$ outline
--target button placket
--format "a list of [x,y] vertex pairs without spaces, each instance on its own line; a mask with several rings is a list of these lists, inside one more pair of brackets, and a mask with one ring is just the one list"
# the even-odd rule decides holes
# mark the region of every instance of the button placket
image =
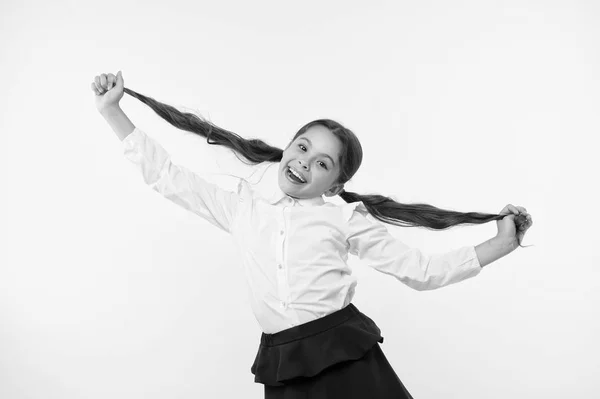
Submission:
[[[281,228],[280,233],[280,240],[279,244],[281,257],[278,260],[278,264],[277,266],[280,271],[283,269],[283,249],[285,237],[284,236],[285,232],[285,228]],[[285,221],[283,221],[282,225],[285,225]]]
[[[277,260],[277,282],[278,296],[282,299],[287,298],[288,292],[285,270],[283,267],[283,264],[285,260],[285,249],[286,239],[285,235],[286,227],[286,220],[285,215],[281,214],[281,226],[279,236],[277,252],[279,256]],[[280,307],[285,309],[287,305],[286,301],[280,300]],[[282,213],[285,213],[286,207],[284,207]]]
[[[280,230],[280,236],[283,236],[285,231],[284,232],[284,228],[282,227]],[[285,225],[285,219],[284,217],[280,218],[282,219],[282,226],[286,226]],[[285,211],[286,207],[283,207],[283,211]]]
[[280,239],[278,251],[282,256],[278,259],[277,268],[277,274],[278,292],[280,300],[279,305],[282,309],[286,309],[290,305],[287,301],[289,294],[289,290],[286,272],[286,269],[283,267],[286,259],[285,248],[288,243],[286,235],[286,232],[289,232],[289,207],[284,205],[281,215],[282,226],[279,232]]

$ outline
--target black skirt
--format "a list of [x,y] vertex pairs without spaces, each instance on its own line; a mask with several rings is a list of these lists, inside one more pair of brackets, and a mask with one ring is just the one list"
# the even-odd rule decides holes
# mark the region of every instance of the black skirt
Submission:
[[251,371],[255,376],[255,381],[264,385],[265,399],[334,399],[338,398],[349,399],[412,398],[384,355],[379,344],[384,342],[379,327],[351,303],[343,309],[315,320],[272,334],[262,333],[260,345]]

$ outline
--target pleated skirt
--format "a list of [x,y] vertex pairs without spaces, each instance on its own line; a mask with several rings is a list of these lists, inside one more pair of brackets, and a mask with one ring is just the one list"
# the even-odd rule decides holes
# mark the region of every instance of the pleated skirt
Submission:
[[343,309],[315,320],[272,334],[262,333],[258,352],[250,371],[255,375],[255,382],[263,384],[265,399],[381,399],[386,398],[413,399],[386,358],[379,344],[384,341],[379,328],[375,322],[358,310],[355,305],[351,303]]

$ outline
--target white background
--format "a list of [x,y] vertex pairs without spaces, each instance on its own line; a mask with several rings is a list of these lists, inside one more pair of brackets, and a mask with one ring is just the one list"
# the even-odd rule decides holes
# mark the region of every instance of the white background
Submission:
[[[229,235],[153,192],[123,155],[119,140],[95,108],[90,84],[96,75],[122,70],[126,87],[183,110],[193,110],[246,138],[256,137],[283,148],[302,124],[321,117],[338,120],[356,133],[364,149],[363,167],[347,185],[349,191],[390,195],[401,203],[423,202],[455,211],[497,213],[507,204],[525,206],[535,221],[522,243],[528,245],[485,267],[478,277],[439,290],[419,292],[350,258],[359,281],[354,304],[382,327],[384,353],[414,398],[590,398],[598,395],[600,367],[598,216],[598,156],[600,65],[600,7],[593,1],[424,1],[415,2],[284,1],[11,1],[0,5],[1,262],[0,269],[0,397],[4,399],[45,398],[262,398],[263,389],[250,372],[262,333],[249,307],[238,253]],[[178,162],[200,173],[219,172],[216,160],[223,151],[195,135],[175,129],[142,103],[126,94],[120,104],[135,125],[160,142]],[[410,245],[432,254],[483,242],[496,234],[496,222],[441,231],[389,226],[389,232]]]

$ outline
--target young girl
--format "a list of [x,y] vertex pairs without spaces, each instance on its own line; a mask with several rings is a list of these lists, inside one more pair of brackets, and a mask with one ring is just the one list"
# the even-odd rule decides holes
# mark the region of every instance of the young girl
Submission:
[[[380,194],[362,195],[344,190],[344,185],[357,171],[362,161],[362,150],[358,139],[350,130],[331,120],[317,120],[303,126],[283,151],[260,140],[248,140],[199,118],[125,88],[120,70],[116,76],[110,73],[97,76],[91,86],[96,95],[96,106],[123,143],[125,156],[139,167],[146,184],[167,198],[232,235],[242,254],[252,309],[263,331],[257,355],[251,368],[256,382],[264,384],[265,398],[412,398],[384,355],[379,344],[384,340],[376,323],[351,303],[357,282],[346,263],[349,252],[379,271],[391,275],[415,290],[437,289],[478,275],[482,267],[515,250],[533,221],[525,208],[508,204],[499,214],[463,213],[440,209],[426,204],[402,204]],[[128,119],[118,105],[124,92],[142,101],[173,126],[206,137],[209,144],[223,145],[241,154],[253,164],[263,163],[271,174],[271,192],[261,194],[241,177],[236,192],[224,190],[171,161],[168,153]],[[394,238],[381,222],[402,226],[421,226],[434,229],[442,229],[465,223],[480,224],[497,220],[498,235],[477,246],[466,246],[441,255],[428,256]],[[324,201],[323,196],[340,195],[347,203],[341,207]]]

